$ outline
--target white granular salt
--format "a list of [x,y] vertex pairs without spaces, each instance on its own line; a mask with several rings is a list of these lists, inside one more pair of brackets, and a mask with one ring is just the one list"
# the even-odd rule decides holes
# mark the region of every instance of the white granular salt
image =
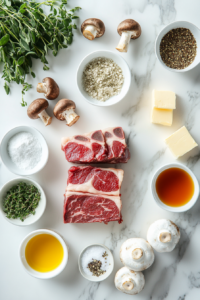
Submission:
[[41,145],[39,141],[35,136],[28,132],[20,132],[12,137],[9,141],[8,144],[8,153],[12,161],[19,169],[24,170],[30,170],[34,168],[40,161],[42,156],[42,149]]
[[91,276],[93,275],[91,271],[90,270],[89,271],[88,264],[94,260],[98,260],[102,262],[101,270],[107,271],[109,267],[110,262],[109,255],[104,257],[101,256],[106,252],[104,248],[100,246],[91,246],[84,252],[81,258],[81,263],[84,273]]
[[124,81],[122,70],[113,60],[103,57],[99,57],[99,58],[92,60],[86,67],[83,72],[83,86],[85,90],[91,97],[96,99],[100,101],[105,101],[111,97],[119,94],[122,88]]

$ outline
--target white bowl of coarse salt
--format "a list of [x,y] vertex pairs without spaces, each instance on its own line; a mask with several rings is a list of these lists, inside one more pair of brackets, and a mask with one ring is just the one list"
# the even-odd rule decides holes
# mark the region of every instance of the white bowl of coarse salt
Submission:
[[78,263],[80,272],[83,277],[90,281],[94,281],[97,282],[105,280],[112,272],[114,267],[114,259],[112,254],[110,250],[105,246],[101,244],[92,244],[83,249],[79,256]]
[[44,138],[40,132],[33,127],[25,126],[20,126],[12,129],[6,133],[1,142],[0,149],[0,154],[2,161],[7,168],[12,172],[18,175],[23,175],[25,176],[34,174],[40,171],[46,164],[48,159],[49,153],[47,144]]
[[110,106],[115,104],[121,101],[126,95],[130,87],[131,81],[131,73],[128,65],[121,55],[112,51],[100,50],[91,53],[84,58],[81,62],[78,68],[77,73],[77,85],[80,92],[84,98],[87,102],[93,105],[100,106]]

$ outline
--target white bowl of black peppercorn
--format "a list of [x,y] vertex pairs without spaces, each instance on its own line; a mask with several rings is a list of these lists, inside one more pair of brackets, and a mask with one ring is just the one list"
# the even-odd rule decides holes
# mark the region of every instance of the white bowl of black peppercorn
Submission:
[[[192,69],[198,65],[200,61],[200,29],[192,23],[185,21],[178,21],[171,23],[166,26],[161,30],[156,39],[155,44],[155,52],[156,56],[161,64],[164,68],[170,71],[177,72],[184,72],[188,71]],[[177,44],[174,45],[172,35],[173,33],[177,34],[176,41],[178,38],[178,34],[183,34],[180,37],[179,43],[180,47],[175,48]],[[179,32],[177,30],[172,32],[171,31],[178,28],[187,29]],[[168,39],[165,39],[165,43],[163,43],[167,33],[171,32]],[[169,44],[170,48],[167,47],[168,43],[170,43],[171,38],[171,44]],[[171,45],[173,44],[173,49],[171,52]],[[162,42],[162,51],[161,48],[161,40]],[[180,63],[176,63],[177,60]]]

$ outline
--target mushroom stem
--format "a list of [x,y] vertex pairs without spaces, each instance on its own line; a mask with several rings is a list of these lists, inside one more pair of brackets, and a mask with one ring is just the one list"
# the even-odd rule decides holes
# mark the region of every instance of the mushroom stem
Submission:
[[42,111],[42,112],[38,114],[38,115],[41,119],[45,125],[45,126],[50,125],[52,121],[52,117],[49,116],[45,110]]
[[87,25],[84,30],[83,33],[83,34],[86,38],[90,40],[94,40],[97,34],[97,30],[95,26],[91,25]]
[[79,117],[75,112],[74,109],[70,109],[65,111],[61,114],[63,115],[67,122],[67,124],[65,125],[71,126],[78,121]]
[[46,94],[47,92],[47,87],[45,83],[38,83],[37,88],[37,92]]
[[171,238],[171,233],[166,231],[163,231],[159,233],[159,239],[161,243],[167,243],[171,241],[172,237]]
[[135,260],[140,260],[142,258],[143,254],[143,250],[140,248],[135,248],[132,252],[132,258]]
[[127,52],[129,43],[130,41],[131,36],[134,35],[136,36],[136,32],[134,31],[125,31],[127,32],[122,32],[120,40],[118,46],[116,48],[118,51],[123,52]]
[[134,283],[129,279],[128,281],[124,281],[122,285],[125,290],[129,290],[129,291],[133,289],[134,287]]

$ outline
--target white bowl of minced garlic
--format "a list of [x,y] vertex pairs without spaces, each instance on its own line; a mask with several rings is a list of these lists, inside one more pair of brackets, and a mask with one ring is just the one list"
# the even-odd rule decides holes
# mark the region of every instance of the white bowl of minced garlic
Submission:
[[131,81],[131,73],[129,68],[127,64],[123,58],[117,53],[110,51],[95,51],[86,56],[81,62],[78,68],[77,75],[77,84],[80,92],[85,100],[91,104],[98,106],[110,106],[115,104],[121,101],[126,95],[130,87]]

